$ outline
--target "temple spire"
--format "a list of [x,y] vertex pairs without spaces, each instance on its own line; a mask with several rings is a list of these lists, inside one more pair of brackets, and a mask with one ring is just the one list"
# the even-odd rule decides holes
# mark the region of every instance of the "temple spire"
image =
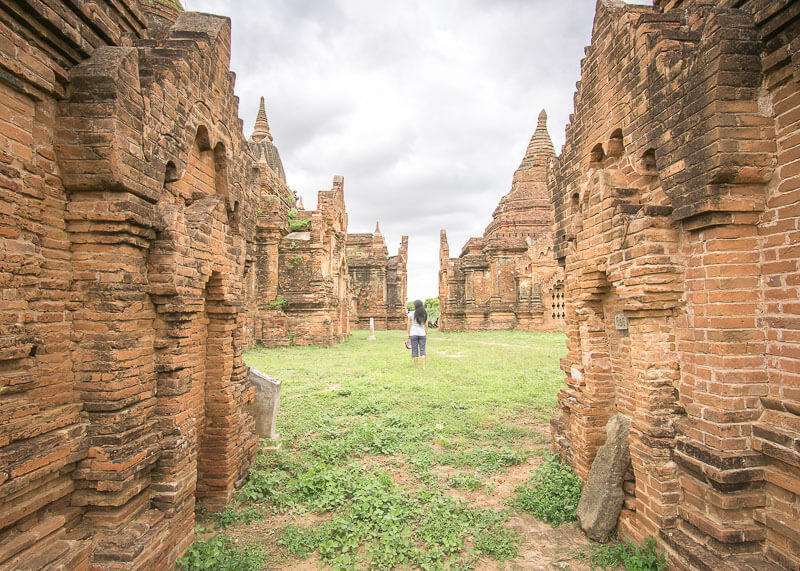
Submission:
[[376,223],[375,231],[374,233],[378,235],[381,234],[380,227],[379,228],[379,223],[377,220]]
[[555,151],[547,129],[547,116],[546,112],[543,108],[538,117],[537,126],[528,146],[525,157],[521,163],[526,164],[540,155],[551,156],[555,156]]
[[265,103],[263,95],[260,99],[260,104],[251,139],[257,142],[266,138],[271,142],[273,139],[269,129],[269,126],[265,110]]

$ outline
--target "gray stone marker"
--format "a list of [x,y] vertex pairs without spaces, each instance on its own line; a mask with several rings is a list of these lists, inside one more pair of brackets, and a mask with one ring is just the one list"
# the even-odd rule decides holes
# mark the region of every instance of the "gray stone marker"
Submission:
[[[260,437],[275,442],[280,441],[280,436],[276,431],[276,423],[278,412],[281,387],[281,381],[265,374],[253,367],[249,367],[248,381],[255,387],[255,400],[248,408],[248,412],[254,417],[256,434]],[[281,446],[276,443],[275,448]]]
[[593,462],[587,479],[583,487],[581,498],[577,510],[577,515],[580,526],[586,533],[588,537],[596,541],[605,542],[616,525],[624,500],[623,483],[625,473],[630,462],[629,444],[628,440],[631,421],[630,417],[618,414],[610,419],[606,426],[607,440],[599,450]]
[[374,318],[370,317],[370,334],[367,339],[370,340],[374,340],[376,339],[374,333]]

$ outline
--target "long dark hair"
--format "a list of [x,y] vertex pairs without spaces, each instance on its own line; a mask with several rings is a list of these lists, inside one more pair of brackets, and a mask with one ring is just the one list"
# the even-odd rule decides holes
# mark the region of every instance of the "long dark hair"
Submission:
[[414,300],[414,320],[420,325],[424,325],[427,321],[428,315],[425,309],[421,300]]

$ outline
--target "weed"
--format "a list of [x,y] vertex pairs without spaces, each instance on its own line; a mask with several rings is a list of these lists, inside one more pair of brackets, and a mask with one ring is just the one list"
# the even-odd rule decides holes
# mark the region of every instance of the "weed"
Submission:
[[324,528],[320,526],[309,528],[302,528],[294,524],[289,524],[282,531],[279,539],[278,544],[286,548],[289,553],[304,559],[311,553],[318,549],[323,533]]
[[603,568],[615,568],[622,565],[629,571],[660,571],[667,568],[666,560],[663,554],[656,553],[656,542],[652,536],[647,537],[643,546],[637,546],[632,542],[625,539],[620,540],[614,535],[611,542],[603,545],[593,543],[588,556],[588,561],[592,569]]
[[242,524],[246,525],[264,518],[264,514],[257,507],[248,507],[237,511],[236,503],[231,503],[221,511],[215,514],[217,521],[214,528],[224,528],[229,526]]
[[294,232],[305,228],[309,228],[311,223],[312,218],[306,218],[304,219],[300,219],[298,220],[294,219],[289,221],[290,230]]
[[268,304],[268,306],[272,309],[281,309],[285,307],[289,302],[287,299],[281,297],[277,298]]
[[516,558],[518,554],[518,549],[521,542],[521,538],[518,532],[506,529],[502,525],[508,518],[507,513],[488,510],[483,510],[476,525],[475,542],[475,547],[478,552],[495,558],[501,561]]
[[195,506],[195,511],[196,519],[200,519],[203,520],[208,519],[209,515],[210,515],[208,509],[205,505],[197,503]]
[[[181,568],[187,571],[204,571],[210,569],[225,571],[247,571],[261,569],[268,560],[268,555],[262,546],[255,544],[249,544],[237,545],[231,537],[222,534],[213,536],[208,539],[203,539],[198,535],[196,541],[189,547],[184,555],[177,561],[176,568]],[[197,528],[198,533],[204,532],[204,528]]]
[[446,478],[447,485],[452,488],[474,490],[478,489],[482,485],[483,481],[475,474],[468,472],[458,472]]
[[508,467],[521,464],[527,460],[527,455],[523,453],[505,447],[500,449],[481,448],[453,453],[445,453],[436,459],[442,464],[449,465],[460,468],[469,467],[477,468],[482,473],[489,475],[502,471]]
[[557,527],[563,522],[575,520],[577,507],[581,492],[581,482],[569,466],[561,463],[558,458],[548,454],[545,458],[545,462],[538,468],[534,475],[529,481],[519,485],[515,490],[515,496],[509,500],[508,504],[518,510],[530,512],[538,519]]

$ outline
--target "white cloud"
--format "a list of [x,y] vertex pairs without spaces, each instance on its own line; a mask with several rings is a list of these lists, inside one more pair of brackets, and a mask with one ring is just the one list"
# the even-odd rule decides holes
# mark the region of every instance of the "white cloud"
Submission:
[[408,0],[401,2],[377,2],[366,0],[183,0],[185,9],[226,15],[232,17],[232,68],[237,74],[236,90],[247,136],[252,128],[260,95],[265,97],[271,130],[282,157],[289,185],[303,196],[306,208],[314,207],[317,191],[329,188],[334,175],[343,174],[351,232],[370,232],[378,219],[391,253],[396,251],[402,234],[409,235],[409,298],[436,297],[440,227],[447,229],[451,255],[457,256],[468,237],[481,235],[499,199],[509,190],[513,173],[520,162],[542,107],[548,111],[550,133],[557,151],[562,144],[584,47],[589,43],[596,0],[511,0],[488,2],[477,0]]

